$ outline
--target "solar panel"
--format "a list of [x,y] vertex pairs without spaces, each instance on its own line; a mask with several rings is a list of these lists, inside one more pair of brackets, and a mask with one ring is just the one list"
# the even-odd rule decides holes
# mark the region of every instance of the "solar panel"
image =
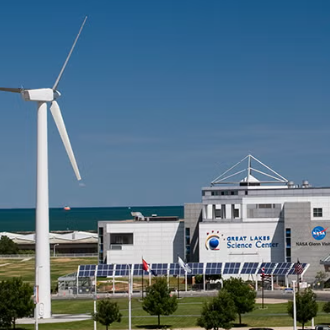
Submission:
[[98,264],[97,277],[111,277],[113,276],[113,272],[114,266],[113,264],[100,264],[99,266]]
[[156,263],[158,264],[153,264],[151,265],[151,269],[158,275],[167,275],[168,269],[168,264],[166,263]]
[[222,274],[222,263],[207,263],[206,265],[205,274],[210,275],[218,275]]
[[142,264],[134,264],[133,271],[133,276],[142,276]]
[[178,266],[180,265],[176,263],[171,263],[169,267],[169,275],[175,275],[184,276],[185,274],[185,272],[182,267]]
[[264,268],[264,273],[268,275],[272,274],[273,271],[276,266],[276,263],[262,263],[258,271],[258,274],[261,274],[262,272],[262,270],[260,269]]
[[274,275],[287,275],[287,274],[289,271],[292,265],[291,263],[284,262],[282,263],[278,263],[274,271],[273,272]]
[[79,268],[78,277],[94,277],[95,275],[95,273],[96,265],[80,265]]
[[239,273],[240,263],[225,263],[225,265],[224,269],[223,274],[237,274]]
[[196,275],[203,274],[204,263],[203,265],[203,263],[188,263],[188,265],[191,269],[191,273],[187,273],[190,275]]
[[242,269],[240,273],[243,274],[256,274],[257,272],[259,263],[247,262],[246,261],[243,265]]
[[115,276],[129,276],[129,272],[130,268],[131,265],[123,264],[116,264],[115,272]]

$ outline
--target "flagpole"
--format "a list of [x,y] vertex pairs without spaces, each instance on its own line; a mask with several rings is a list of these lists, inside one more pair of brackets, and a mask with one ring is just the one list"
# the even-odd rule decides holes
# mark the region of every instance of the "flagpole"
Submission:
[[262,309],[264,309],[264,274],[262,274]]
[[179,297],[180,288],[179,285],[180,272],[180,268],[179,270],[178,275],[178,284],[177,282],[178,286],[178,291],[177,289],[178,293],[178,299]]
[[297,290],[299,293],[299,286],[300,288],[299,281],[299,275],[300,269],[298,268],[300,263],[298,258],[297,257],[297,262],[295,266],[296,276],[297,274]]
[[185,292],[187,292],[187,271],[185,271]]
[[142,268],[142,301],[144,298],[144,277],[143,272],[144,274],[144,270]]

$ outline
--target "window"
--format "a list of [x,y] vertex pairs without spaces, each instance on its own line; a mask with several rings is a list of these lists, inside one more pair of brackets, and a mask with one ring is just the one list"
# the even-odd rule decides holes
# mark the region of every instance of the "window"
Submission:
[[313,208],[313,216],[316,217],[322,217],[323,215],[323,209],[321,208]]
[[272,204],[258,204],[258,206],[257,207],[261,209],[262,208],[268,208],[266,209],[271,208],[272,208]]
[[286,237],[286,262],[291,262],[291,228],[287,228],[285,229]]
[[186,245],[189,246],[190,244],[190,228],[185,228],[186,237],[185,235],[186,242]]
[[215,217],[217,218],[221,218],[221,209],[215,209]]
[[110,243],[111,245],[116,244],[133,244],[133,233],[112,233],[114,234],[110,234]]

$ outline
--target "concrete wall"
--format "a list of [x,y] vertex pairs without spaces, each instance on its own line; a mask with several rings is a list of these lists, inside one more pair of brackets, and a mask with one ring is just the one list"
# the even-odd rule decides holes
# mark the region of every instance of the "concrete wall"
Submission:
[[133,233],[133,244],[123,244],[119,246],[111,246],[108,239],[104,240],[109,243],[103,247],[107,255],[107,264],[116,263],[120,264],[129,263],[141,263],[142,256],[148,263],[166,263],[177,262],[177,255],[184,256],[184,225],[183,221],[143,221],[129,222],[119,221],[117,222],[108,222],[105,227],[106,229],[104,235],[109,237],[111,233]]
[[190,256],[189,261],[192,262],[198,262],[199,260],[199,229],[198,225],[202,220],[202,204],[200,203],[195,203],[193,204],[185,204],[184,207],[184,214],[185,228],[189,228],[190,230]]
[[[297,202],[293,203],[285,203],[284,208],[284,230],[289,227],[291,230],[291,261],[296,262],[298,258],[301,263],[309,263],[310,267],[304,275],[304,280],[311,282],[315,281],[315,276],[318,271],[324,271],[324,266],[320,264],[320,260],[329,255],[330,247],[330,234],[327,234],[326,230],[330,225],[330,219],[312,219],[311,214],[311,208],[313,207],[310,202]],[[312,233],[314,228],[318,226],[324,228],[324,235],[318,239],[314,238]],[[323,203],[319,206],[322,207]]]

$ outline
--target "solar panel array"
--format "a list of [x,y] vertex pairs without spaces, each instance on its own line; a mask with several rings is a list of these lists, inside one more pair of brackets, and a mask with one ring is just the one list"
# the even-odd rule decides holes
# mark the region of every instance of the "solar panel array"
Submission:
[[205,274],[210,275],[217,275],[222,274],[222,263],[207,263],[206,266]]
[[169,266],[169,275],[170,275],[174,276],[172,275],[178,276],[176,275],[183,276],[185,275],[185,271],[178,265],[180,264],[175,263],[171,263]]
[[166,263],[156,263],[158,264],[153,264],[151,265],[151,269],[158,275],[167,275],[168,269],[168,264]]
[[275,275],[286,275],[292,266],[292,264],[291,263],[287,263],[283,262],[284,263],[278,263],[273,273]]
[[189,268],[190,266],[191,271],[190,275],[199,275],[203,274],[203,272],[204,264],[202,263],[188,263]]
[[276,267],[277,263],[262,263],[259,269],[258,274],[261,274],[262,272],[262,269],[264,269],[263,273],[264,272],[266,274],[272,274],[275,267]]
[[240,273],[243,274],[256,274],[259,268],[259,263],[245,262],[243,265],[242,269]]
[[113,272],[114,266],[113,264],[101,264],[99,265],[98,266],[97,273],[97,277],[106,277],[113,276]]
[[78,271],[78,277],[94,277],[95,275],[96,265],[80,265]]
[[125,277],[129,276],[129,272],[131,265],[125,264],[117,264],[115,270],[115,274],[113,275],[118,276],[125,276]]
[[225,263],[225,268],[224,266],[223,274],[238,274],[239,272],[240,267],[240,263],[234,263],[228,262],[230,263]]
[[[192,271],[187,275],[196,275],[200,274],[211,275],[250,275],[261,274],[264,267],[264,273],[270,275],[295,275],[295,263],[281,262],[283,263],[262,263],[244,262],[246,263],[232,262],[221,263],[213,262],[209,262],[207,263],[188,263],[188,264]],[[97,269],[96,277],[110,277],[117,276],[128,277],[131,270],[134,277],[135,276],[142,276],[142,271],[144,276],[149,276],[149,273],[142,269],[142,264],[102,264],[98,265],[80,265],[78,268],[78,277],[94,277]],[[185,270],[177,263],[155,263],[148,266],[158,275],[185,276]],[[303,270],[309,265],[306,263],[301,263]]]
[[148,272],[144,270],[143,271],[142,264],[134,264],[133,271],[133,276],[142,276],[142,272],[144,276],[147,276],[148,274]]

